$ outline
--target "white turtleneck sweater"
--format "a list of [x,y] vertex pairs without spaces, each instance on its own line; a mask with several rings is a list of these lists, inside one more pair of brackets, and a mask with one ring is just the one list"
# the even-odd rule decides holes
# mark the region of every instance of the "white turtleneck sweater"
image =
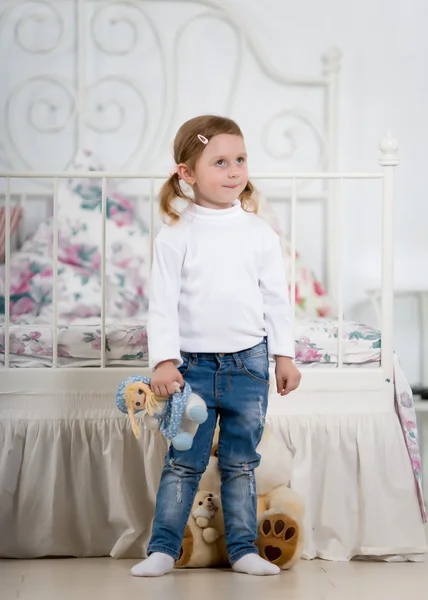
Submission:
[[199,353],[232,353],[253,347],[267,335],[269,354],[294,357],[289,299],[283,259],[278,235],[259,217],[242,209],[237,200],[232,207],[218,210],[192,205],[183,212],[179,222],[174,225],[164,225],[155,240],[154,255],[151,277],[148,328],[149,366],[153,368],[162,361],[171,360],[178,366],[182,363],[180,351]]

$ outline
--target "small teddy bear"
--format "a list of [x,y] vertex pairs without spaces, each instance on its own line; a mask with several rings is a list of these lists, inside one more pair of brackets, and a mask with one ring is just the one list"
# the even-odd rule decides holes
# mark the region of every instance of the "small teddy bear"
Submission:
[[220,497],[212,494],[206,491],[198,491],[196,495],[191,514],[194,519],[196,524],[202,531],[202,536],[206,543],[210,544],[216,541],[222,535],[224,535],[224,520]]

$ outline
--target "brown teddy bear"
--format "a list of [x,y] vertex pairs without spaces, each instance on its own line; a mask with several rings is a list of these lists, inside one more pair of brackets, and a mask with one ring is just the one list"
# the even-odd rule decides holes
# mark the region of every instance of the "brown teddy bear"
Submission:
[[207,491],[199,490],[196,495],[190,516],[186,527],[179,560],[175,562],[175,567],[193,567],[228,566],[228,557],[224,535],[224,520],[220,497]]
[[224,535],[224,520],[221,508],[221,498],[205,491],[198,491],[195,500],[191,513],[195,520],[197,526],[203,530],[202,534],[204,539],[207,543],[211,543],[217,540],[222,535]]
[[[267,424],[257,450],[261,457],[260,465],[255,471],[257,494],[258,537],[256,543],[260,556],[283,569],[289,569],[300,559],[303,543],[303,528],[304,506],[300,497],[289,488],[291,468],[291,456],[284,452],[284,445],[274,434]],[[179,567],[192,567],[225,566],[228,562],[224,534],[224,526],[219,524],[219,520],[223,518],[220,501],[220,489],[221,483],[217,457],[218,443],[218,428],[217,428],[210,459],[208,467],[201,480],[198,493],[185,532],[180,557],[174,566]],[[208,518],[205,511],[198,512],[198,508],[205,509],[210,508],[203,503],[209,498],[214,499],[217,509],[214,515]],[[203,531],[208,528],[215,528],[219,534],[218,538],[210,542],[204,540]],[[198,522],[205,527],[201,529]]]

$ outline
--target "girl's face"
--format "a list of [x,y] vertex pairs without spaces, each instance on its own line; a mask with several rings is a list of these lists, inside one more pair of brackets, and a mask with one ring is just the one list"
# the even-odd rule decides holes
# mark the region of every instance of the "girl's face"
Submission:
[[209,208],[220,209],[231,207],[233,203],[239,196],[245,188],[248,181],[247,156],[244,141],[241,136],[226,134],[220,134],[213,137],[206,146],[196,163],[194,171],[188,173],[189,177],[181,177],[193,186],[196,204]]

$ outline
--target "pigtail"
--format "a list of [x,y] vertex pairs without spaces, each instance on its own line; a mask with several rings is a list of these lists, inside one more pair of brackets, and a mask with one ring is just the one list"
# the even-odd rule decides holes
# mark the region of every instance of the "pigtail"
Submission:
[[179,182],[179,177],[177,173],[173,173],[163,185],[160,191],[159,196],[160,212],[162,220],[172,225],[180,220],[180,213],[174,208],[173,204],[177,197],[181,198],[190,202],[192,202],[192,198],[184,193]]
[[256,189],[250,181],[248,181],[246,186],[242,192],[239,197],[241,204],[242,208],[247,212],[249,212],[257,214],[258,210],[257,192]]

